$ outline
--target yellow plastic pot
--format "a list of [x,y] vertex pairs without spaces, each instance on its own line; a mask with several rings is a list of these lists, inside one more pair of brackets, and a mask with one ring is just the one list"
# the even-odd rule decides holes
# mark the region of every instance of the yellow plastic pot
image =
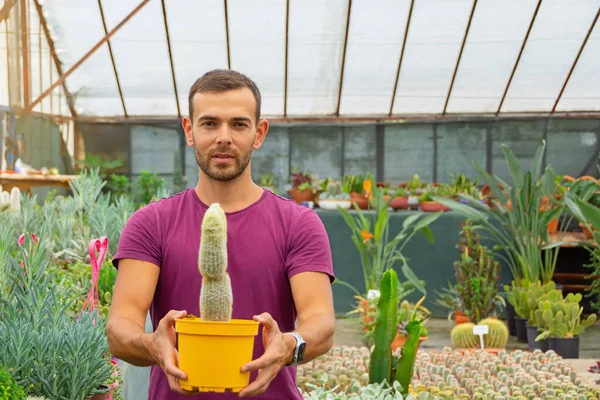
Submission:
[[176,320],[176,331],[178,335],[179,368],[186,373],[188,379],[179,381],[181,388],[189,391],[212,392],[239,392],[249,384],[250,372],[242,373],[241,367],[252,360],[255,337],[258,333],[258,321],[234,319],[228,322],[206,321],[195,317]]

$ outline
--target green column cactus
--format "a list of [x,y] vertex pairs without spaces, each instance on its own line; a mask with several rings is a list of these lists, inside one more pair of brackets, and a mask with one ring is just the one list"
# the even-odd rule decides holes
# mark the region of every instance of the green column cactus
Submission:
[[208,321],[230,321],[232,316],[233,298],[230,278],[227,271],[228,256],[227,249],[227,224],[226,215],[218,203],[214,203],[207,210],[202,220],[200,246],[198,260],[198,265],[202,278],[202,283],[200,295],[200,311],[202,319]]
[[398,293],[398,279],[395,270],[390,269],[384,273],[380,283],[380,297],[377,308],[377,313],[375,330],[374,335],[374,348],[371,357],[369,374],[370,378],[370,383],[379,383],[386,381],[391,384],[392,382],[392,368],[393,356],[391,348],[391,344],[396,334],[397,329]]
[[384,274],[380,283],[380,298],[378,304],[374,340],[375,344],[371,355],[369,367],[369,384],[379,384],[385,381],[392,386],[394,380],[402,385],[402,394],[408,394],[409,385],[413,375],[419,341],[422,331],[422,324],[418,321],[410,321],[407,326],[408,337],[401,350],[401,355],[399,359],[394,355],[391,349],[391,344],[397,334],[397,318],[399,298],[398,293],[398,278],[395,270],[389,269]]

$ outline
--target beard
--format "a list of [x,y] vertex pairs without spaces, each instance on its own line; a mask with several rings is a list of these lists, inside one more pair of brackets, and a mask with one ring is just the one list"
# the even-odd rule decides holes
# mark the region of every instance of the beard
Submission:
[[[250,162],[252,150],[246,152],[241,154],[233,154],[232,162],[228,164],[211,167],[212,155],[202,153],[194,146],[195,155],[199,168],[211,179],[216,181],[225,182],[234,180],[240,176],[247,168]],[[226,149],[218,149],[213,153],[220,153],[218,152],[229,153]]]

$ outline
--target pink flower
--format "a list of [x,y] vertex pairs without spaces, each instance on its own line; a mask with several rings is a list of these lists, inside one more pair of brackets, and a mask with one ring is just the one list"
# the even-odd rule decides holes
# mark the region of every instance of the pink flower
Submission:
[[31,234],[32,240],[36,243],[40,242],[39,241],[39,238],[34,234],[33,233]]
[[21,234],[18,239],[18,243],[19,245],[23,245],[25,238],[25,234]]
[[115,388],[119,386],[119,382],[117,381],[115,381],[113,385]]

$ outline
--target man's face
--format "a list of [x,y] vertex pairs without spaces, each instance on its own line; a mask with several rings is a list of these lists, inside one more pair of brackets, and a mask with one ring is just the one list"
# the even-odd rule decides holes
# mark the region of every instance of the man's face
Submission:
[[186,116],[183,123],[187,139],[188,145],[193,146],[197,162],[201,170],[210,178],[217,181],[230,181],[239,177],[247,168],[250,162],[253,149],[259,149],[269,128],[266,120],[261,120],[257,126],[255,119],[255,111],[256,103],[252,92],[246,88],[222,92],[197,93],[193,100],[193,122]]

